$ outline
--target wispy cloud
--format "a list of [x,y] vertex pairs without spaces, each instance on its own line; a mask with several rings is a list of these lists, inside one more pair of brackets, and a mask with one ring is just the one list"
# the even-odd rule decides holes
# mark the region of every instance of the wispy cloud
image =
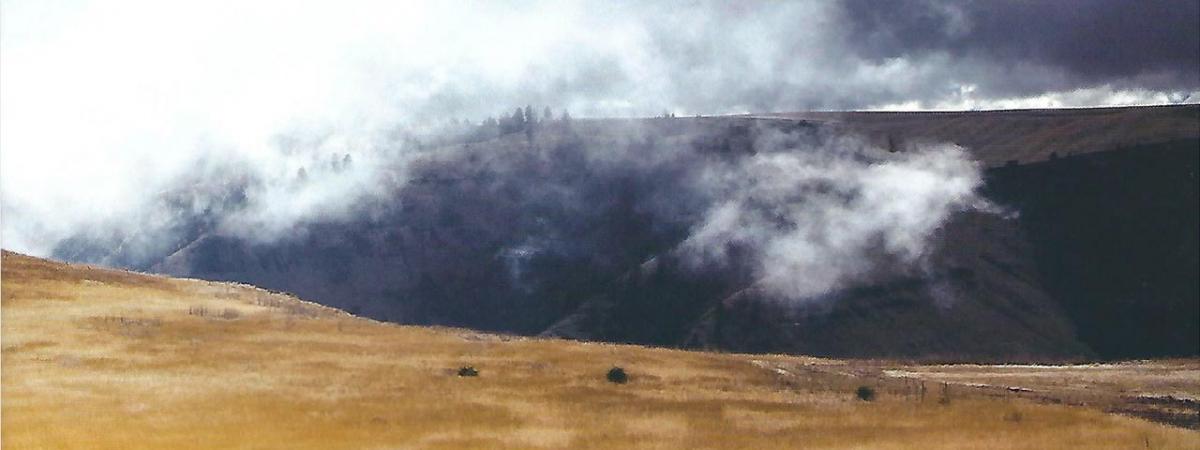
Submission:
[[[1062,106],[1175,101],[1200,91],[1197,59],[1196,2],[1074,2],[1068,7],[1052,2],[766,2],[659,4],[632,2],[157,2],[147,1],[55,3],[9,0],[0,5],[0,188],[4,247],[44,254],[56,240],[96,220],[129,218],[203,161],[241,161],[268,186],[280,186],[308,161],[289,151],[362,155],[358,169],[374,167],[368,149],[395,146],[397,127],[417,131],[454,118],[476,121],[528,103],[569,110],[576,116],[645,116],[663,112],[717,114],[768,110]],[[278,213],[285,217],[324,197],[300,189]],[[308,149],[283,149],[280,136],[315,135]],[[347,191],[375,185],[369,174],[364,178],[342,178]]]

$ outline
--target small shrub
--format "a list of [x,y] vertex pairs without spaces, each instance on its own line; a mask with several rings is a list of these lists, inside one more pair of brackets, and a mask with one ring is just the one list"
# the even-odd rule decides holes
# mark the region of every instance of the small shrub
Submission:
[[606,377],[607,381],[618,384],[625,384],[628,380],[628,376],[622,367],[614,367],[607,372]]
[[465,366],[458,369],[457,374],[460,377],[475,377],[479,375],[478,370],[471,366]]
[[876,398],[876,393],[874,389],[870,387],[866,386],[861,386],[856,389],[855,394],[857,398],[863,401],[872,401]]
[[230,320],[236,319],[241,316],[238,310],[231,308],[225,308],[220,315],[221,319]]
[[1008,422],[1018,423],[1023,420],[1023,414],[1019,411],[1011,411],[1004,416],[1004,420]]
[[944,405],[949,405],[951,401],[950,391],[948,383],[943,382],[942,390],[941,392],[941,396],[938,401],[939,404]]

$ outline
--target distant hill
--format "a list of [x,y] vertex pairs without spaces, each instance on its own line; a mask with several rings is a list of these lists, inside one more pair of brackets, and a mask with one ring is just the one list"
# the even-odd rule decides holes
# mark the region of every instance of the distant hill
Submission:
[[968,148],[977,159],[990,167],[1013,163],[1025,164],[1090,153],[1127,149],[1141,146],[1200,138],[1200,104],[1161,106],[944,112],[804,112],[750,115],[757,118],[801,120],[841,127],[870,135],[882,145],[902,145],[915,141],[951,142]]
[[[61,245],[55,256],[69,260],[106,263],[180,276],[245,282],[289,292],[365,316],[401,323],[449,325],[522,334],[736,351],[797,353],[841,357],[890,357],[947,360],[1077,360],[1200,354],[1200,310],[1197,171],[1200,143],[1200,105],[1157,107],[944,113],[806,113],[672,119],[594,120],[548,123],[530,133],[483,135],[440,144],[408,168],[407,182],[382,187],[388,197],[357,219],[309,223],[302,232],[265,243],[220,232],[212,215],[193,216],[178,227],[180,240],[155,254],[131,256],[121,240],[82,235]],[[845,135],[863,135],[882,152],[906,152],[927,141],[950,141],[963,146],[985,167],[983,195],[1013,214],[959,213],[937,230],[922,268],[877,258],[871,271],[813,304],[796,306],[766,300],[748,265],[736,262],[717,270],[694,270],[681,264],[675,251],[704,213],[705,203],[682,185],[702,165],[735,163],[771,145],[819,146]]]

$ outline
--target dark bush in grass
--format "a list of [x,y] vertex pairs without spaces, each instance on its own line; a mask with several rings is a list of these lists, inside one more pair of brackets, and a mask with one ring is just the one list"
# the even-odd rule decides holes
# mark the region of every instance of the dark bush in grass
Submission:
[[866,401],[873,401],[876,396],[875,390],[873,388],[866,386],[861,386],[856,389],[855,393],[857,397],[861,400]]
[[608,371],[606,375],[606,379],[610,382],[620,384],[625,384],[628,380],[628,376],[622,367],[614,367]]
[[457,375],[461,377],[474,377],[478,376],[478,370],[471,366],[465,366],[458,369]]

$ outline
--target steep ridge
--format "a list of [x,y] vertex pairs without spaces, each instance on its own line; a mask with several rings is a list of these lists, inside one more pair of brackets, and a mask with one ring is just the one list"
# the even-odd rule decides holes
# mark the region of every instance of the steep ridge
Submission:
[[[674,333],[654,326],[663,314],[633,313],[641,303],[653,304],[673,297],[678,285],[700,285],[697,279],[645,282],[663,275],[646,275],[644,269],[620,281],[613,293],[598,297],[547,331],[546,335],[745,351],[869,357],[922,357],[935,359],[1028,360],[1081,357],[1122,358],[1200,355],[1198,321],[1200,306],[1197,224],[1199,140],[1183,140],[1018,166],[1004,166],[988,171],[987,196],[1020,213],[1013,219],[978,213],[963,214],[940,229],[930,272],[916,274],[897,272],[829,296],[835,299],[801,308],[770,301],[746,281],[690,296],[698,302],[675,302],[676,318],[687,317]],[[649,328],[661,333],[651,339],[636,332]],[[711,281],[713,273],[695,277]]]
[[[601,309],[590,303],[587,309],[607,311],[604,320],[574,316],[547,331],[547,335],[752,352],[971,360],[1026,360],[1087,358],[1096,354],[1077,338],[1069,317],[1041,286],[1031,250],[1011,221],[990,214],[971,213],[963,214],[944,227],[935,238],[939,243],[927,266],[918,271],[902,265],[881,266],[867,279],[801,306],[774,300],[748,280],[737,282],[719,274],[704,274],[693,280],[691,272],[670,268],[668,262],[645,269],[602,299],[619,299]],[[700,293],[680,292],[678,286],[698,286]],[[680,321],[675,328],[665,327],[664,316]],[[719,288],[706,288],[714,279],[728,282]],[[589,330],[577,323],[594,324]],[[647,336],[645,330],[654,330],[655,335]]]
[[1021,211],[1020,223],[1031,245],[1041,282],[1049,294],[1060,301],[1077,326],[1080,338],[1104,357],[1119,358],[1200,354],[1200,260],[1200,182],[1200,140],[1188,139],[1054,160],[1026,166],[998,168],[989,172],[988,194]]
[[[410,167],[409,182],[394,188],[392,203],[359,220],[309,224],[304,232],[266,244],[206,230],[185,246],[140,268],[176,275],[254,283],[383,320],[612,341],[744,351],[944,359],[1027,360],[1194,355],[1197,303],[1196,268],[1196,139],[1200,134],[1200,105],[1172,107],[964,113],[820,113],[774,117],[578,121],[568,126],[555,125],[528,136],[513,134],[463,143]],[[984,194],[1012,214],[960,213],[938,230],[927,265],[916,268],[879,259],[871,273],[816,302],[799,306],[764,297],[743,263],[715,271],[684,270],[673,253],[704,209],[680,188],[681,170],[703,161],[737,160],[784,136],[805,145],[845,134],[863,133],[884,149],[902,152],[930,139],[959,142],[987,167]],[[592,148],[616,155],[614,161],[595,159]],[[60,256],[88,261],[64,246]],[[621,157],[650,163],[628,164]]]

